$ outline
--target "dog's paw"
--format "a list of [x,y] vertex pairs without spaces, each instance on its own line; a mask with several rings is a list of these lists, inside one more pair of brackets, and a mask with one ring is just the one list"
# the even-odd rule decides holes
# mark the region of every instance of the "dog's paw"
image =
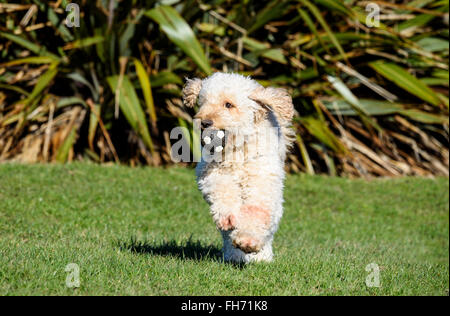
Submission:
[[253,253],[258,252],[262,249],[263,245],[262,241],[256,238],[246,235],[239,235],[234,238],[232,238],[233,246],[241,250],[245,253]]
[[229,214],[229,215],[221,217],[219,220],[219,222],[217,224],[218,229],[225,231],[227,231],[234,230],[236,226],[236,218],[233,214]]

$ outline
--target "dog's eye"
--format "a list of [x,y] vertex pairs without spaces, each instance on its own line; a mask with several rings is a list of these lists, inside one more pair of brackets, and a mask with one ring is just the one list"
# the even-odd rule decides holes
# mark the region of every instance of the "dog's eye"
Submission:
[[233,105],[231,103],[227,102],[226,102],[224,106],[229,109],[233,108]]

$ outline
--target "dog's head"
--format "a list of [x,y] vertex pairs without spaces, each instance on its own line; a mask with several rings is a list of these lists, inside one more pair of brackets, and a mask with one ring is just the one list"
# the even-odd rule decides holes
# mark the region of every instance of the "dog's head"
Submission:
[[208,129],[223,130],[228,132],[239,131],[239,133],[248,134],[253,132],[256,125],[260,122],[267,118],[267,113],[272,110],[279,121],[291,122],[294,111],[291,98],[287,92],[283,89],[277,88],[265,88],[255,81],[249,78],[237,74],[215,73],[215,74],[203,80],[197,79],[188,79],[183,91],[183,101],[186,106],[191,107],[198,103],[199,110],[195,117],[200,120],[202,129]]

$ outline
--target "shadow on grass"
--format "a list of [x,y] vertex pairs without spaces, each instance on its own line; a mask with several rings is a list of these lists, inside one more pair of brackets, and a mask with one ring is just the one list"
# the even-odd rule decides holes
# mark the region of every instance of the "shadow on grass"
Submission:
[[192,234],[186,241],[178,242],[173,239],[169,241],[162,241],[158,242],[145,240],[141,242],[132,236],[129,242],[117,241],[117,245],[121,251],[129,251],[136,254],[145,255],[160,256],[173,257],[182,260],[209,261],[218,262],[229,265],[242,270],[247,266],[243,263],[239,263],[227,262],[223,260],[223,255],[221,249],[213,245],[206,245],[199,241],[192,241]]
[[178,258],[184,260],[209,261],[222,261],[222,254],[220,249],[213,245],[205,245],[200,241],[193,241],[192,236],[185,241],[179,242],[175,240],[157,242],[147,241],[139,241],[132,237],[130,241],[126,242],[117,241],[117,244],[121,250],[126,250],[138,254],[158,256],[165,256]]

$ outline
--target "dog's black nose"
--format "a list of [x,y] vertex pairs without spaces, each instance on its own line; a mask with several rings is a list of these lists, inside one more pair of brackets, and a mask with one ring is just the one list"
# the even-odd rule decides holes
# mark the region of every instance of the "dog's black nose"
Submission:
[[205,129],[212,126],[213,125],[213,121],[211,120],[202,120],[201,125],[203,129]]

